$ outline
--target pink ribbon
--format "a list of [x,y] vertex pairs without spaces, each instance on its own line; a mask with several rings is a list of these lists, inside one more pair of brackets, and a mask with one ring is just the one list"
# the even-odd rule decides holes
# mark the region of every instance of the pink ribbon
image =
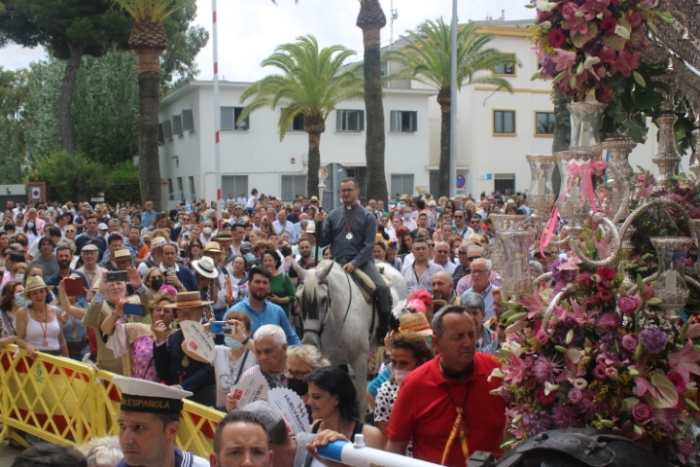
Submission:
[[[592,208],[596,211],[599,211],[595,199],[595,190],[593,185],[592,176],[595,172],[605,170],[607,166],[606,162],[599,160],[595,160],[581,164],[571,161],[567,163],[567,170],[568,180],[564,191],[561,197],[561,201],[566,201],[576,177],[581,177],[581,189],[579,195],[581,200],[589,200]],[[545,233],[540,238],[539,246],[540,254],[544,256],[543,250],[550,242],[553,235],[559,214],[558,209],[555,202],[549,218],[545,226]]]

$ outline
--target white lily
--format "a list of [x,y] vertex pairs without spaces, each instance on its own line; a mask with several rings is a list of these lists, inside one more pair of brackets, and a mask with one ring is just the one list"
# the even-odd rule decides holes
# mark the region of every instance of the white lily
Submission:
[[601,59],[598,57],[593,57],[587,54],[583,66],[584,69],[588,69],[592,67],[592,66],[601,62]]
[[547,12],[551,11],[558,6],[560,2],[550,2],[547,0],[537,0],[536,5],[537,9],[541,10],[539,11]]
[[545,385],[544,392],[547,397],[550,393],[557,391],[559,388],[559,384],[553,384],[549,382],[545,382]]
[[615,28],[614,33],[619,36],[625,39],[630,40],[630,30],[623,26],[618,24]]
[[494,368],[488,378],[488,382],[491,382],[491,378],[493,378],[493,377],[502,379],[506,377],[506,374],[502,372],[500,368]]

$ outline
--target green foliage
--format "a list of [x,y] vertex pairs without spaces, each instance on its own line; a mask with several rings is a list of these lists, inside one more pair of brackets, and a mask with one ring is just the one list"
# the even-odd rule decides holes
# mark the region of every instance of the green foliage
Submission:
[[[440,18],[436,21],[429,20],[419,25],[416,31],[407,31],[407,35],[400,37],[408,43],[403,49],[389,51],[383,54],[383,60],[397,62],[405,68],[401,71],[386,78],[390,80],[400,80],[413,79],[440,90],[449,90],[451,86],[451,25]],[[479,33],[479,24],[470,22],[460,27],[457,34],[457,60],[458,64],[457,79],[459,89],[466,84],[484,84],[497,86],[513,92],[510,82],[506,79],[481,71],[495,72],[497,65],[521,64],[515,61],[514,56],[486,46],[493,40],[495,36]]]
[[112,203],[129,201],[134,202],[140,201],[139,182],[139,168],[130,161],[126,161],[116,165],[112,166],[107,170],[103,171],[102,181],[104,182],[104,188],[105,198],[107,202]]
[[26,113],[22,106],[26,100],[28,73],[24,70],[16,72],[0,69],[0,155],[0,183],[21,183],[23,179],[23,168],[25,164],[25,124]]
[[78,152],[72,154],[65,151],[55,151],[36,163],[34,174],[39,180],[47,182],[51,190],[49,194],[59,200],[72,200],[83,201],[103,190],[104,183],[95,176],[102,172],[102,167],[97,163],[92,161],[82,153]]
[[113,3],[119,6],[127,12],[138,22],[161,22],[166,18],[185,5],[190,0],[112,0]]
[[252,98],[252,102],[243,109],[238,121],[242,123],[249,114],[263,107],[276,108],[280,106],[285,108],[279,119],[280,139],[284,138],[287,129],[297,115],[303,113],[308,121],[320,118],[324,121],[340,102],[360,99],[364,96],[363,80],[352,71],[340,72],[344,62],[356,52],[337,45],[319,50],[317,40],[312,36],[298,37],[297,42],[278,46],[273,54],[262,62],[262,66],[272,66],[281,70],[283,74],[270,75],[250,85],[241,96],[241,103]]

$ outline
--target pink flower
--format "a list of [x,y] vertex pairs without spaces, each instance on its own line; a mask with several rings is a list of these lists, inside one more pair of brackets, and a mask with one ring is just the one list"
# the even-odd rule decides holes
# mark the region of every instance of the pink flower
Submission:
[[562,9],[562,14],[565,19],[561,26],[564,29],[570,30],[570,36],[573,37],[577,34],[586,35],[588,31],[588,22],[584,16],[575,16],[578,10],[575,4],[570,2],[564,5]]
[[630,52],[623,50],[618,53],[618,59],[610,64],[610,72],[612,76],[619,72],[626,78],[630,77],[632,71],[640,67],[639,60],[641,53],[640,51]]
[[586,13],[584,17],[587,21],[591,21],[594,18],[601,12],[605,17],[613,15],[607,8],[610,3],[610,0],[588,0],[581,6],[580,10]]
[[605,36],[612,36],[615,32],[615,28],[617,25],[615,18],[611,16],[607,16],[601,21],[600,25],[600,29],[605,32]]
[[537,341],[540,345],[544,345],[548,342],[549,338],[548,334],[545,331],[541,330],[536,333],[535,337]]
[[545,394],[544,386],[540,386],[536,392],[536,396],[537,400],[538,400],[544,404],[549,405],[553,404],[557,399],[557,395],[556,391],[553,391],[548,395]]
[[568,70],[570,73],[576,61],[577,55],[575,52],[570,52],[562,49],[556,48],[555,50],[556,54],[553,59],[556,64],[556,71],[559,72],[563,70]]
[[700,352],[694,351],[693,348],[693,342],[689,339],[684,347],[680,351],[674,352],[668,355],[668,361],[671,369],[678,373],[682,378],[686,386],[689,382],[690,374],[700,375],[700,366],[698,366],[696,362],[700,359]]
[[673,383],[676,389],[677,393],[681,394],[685,391],[687,386],[685,381],[683,379],[676,371],[672,371],[667,375],[669,380]]
[[640,297],[636,295],[632,296],[622,296],[618,299],[617,304],[618,307],[622,313],[630,315],[636,312],[642,306],[642,301]]
[[612,297],[612,293],[609,289],[605,288],[600,288],[599,292],[598,294],[602,302],[603,301],[609,301]]
[[544,313],[546,308],[543,301],[541,296],[538,292],[534,292],[532,295],[528,295],[522,298],[521,303],[524,308],[528,311],[527,319],[531,319],[536,316]]
[[608,367],[605,369],[606,375],[611,380],[615,381],[617,380],[619,375],[617,369],[613,367]]
[[642,294],[641,296],[642,300],[646,302],[655,296],[654,288],[654,284],[645,284],[643,287]]
[[633,417],[637,422],[641,422],[645,421],[649,419],[651,415],[651,409],[646,403],[640,402],[635,405],[632,409],[632,413]]
[[627,18],[631,25],[633,29],[635,29],[642,25],[643,21],[643,18],[641,14],[637,11],[631,11],[627,13]]
[[599,54],[599,57],[603,63],[607,64],[611,63],[616,60],[617,56],[617,53],[612,49],[610,47],[604,46],[601,50]]
[[613,280],[617,275],[617,271],[611,268],[606,267],[602,267],[597,271],[597,275],[604,284],[607,284]]
[[570,389],[568,393],[568,400],[574,404],[577,404],[582,400],[583,396],[582,392],[579,388],[574,387]]
[[633,334],[626,334],[622,339],[622,345],[627,351],[632,352],[634,351],[637,345],[637,341]]
[[605,380],[607,377],[606,368],[604,365],[600,364],[595,367],[593,371],[595,377],[600,380]]
[[549,39],[550,45],[554,48],[560,48],[564,45],[565,41],[565,37],[564,32],[560,29],[552,29],[549,34]]

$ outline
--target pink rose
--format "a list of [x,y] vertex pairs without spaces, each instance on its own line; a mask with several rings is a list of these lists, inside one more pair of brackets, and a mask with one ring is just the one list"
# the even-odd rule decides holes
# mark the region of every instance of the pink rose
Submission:
[[632,352],[634,351],[637,345],[637,341],[633,334],[626,334],[622,339],[622,345],[627,351]]
[[607,378],[607,374],[605,365],[599,364],[594,368],[593,372],[595,377],[600,380],[604,380]]
[[577,404],[578,403],[582,400],[583,396],[582,392],[579,388],[574,387],[569,390],[568,394],[568,398],[573,404]]
[[621,312],[629,315],[635,313],[640,308],[642,304],[642,299],[637,295],[632,296],[622,296],[617,300],[617,305]]
[[618,372],[616,368],[612,367],[607,367],[605,370],[606,376],[610,379],[614,381],[618,380]]
[[586,303],[587,303],[594,306],[599,304],[600,302],[600,297],[598,294],[589,297],[586,299]]
[[642,16],[638,11],[628,12],[628,20],[633,29],[635,29],[639,27],[643,22],[643,18]]
[[612,293],[609,289],[601,287],[598,294],[602,302],[603,301],[609,301],[612,297]]
[[614,269],[606,267],[601,267],[597,272],[598,277],[600,278],[602,282],[606,284],[613,280],[617,275],[617,273]]
[[645,302],[649,300],[654,297],[655,293],[654,292],[654,285],[650,283],[651,284],[645,284],[643,287],[642,294],[642,298]]
[[549,338],[548,334],[542,330],[541,330],[536,333],[535,337],[537,341],[540,345],[544,345],[548,342]]
[[640,402],[635,405],[632,410],[632,414],[634,418],[637,422],[641,422],[645,421],[650,418],[651,414],[651,408],[647,404]]
[[617,59],[617,55],[615,51],[611,48],[607,46],[604,46],[601,50],[599,54],[599,56],[600,60],[604,63],[611,63]]

